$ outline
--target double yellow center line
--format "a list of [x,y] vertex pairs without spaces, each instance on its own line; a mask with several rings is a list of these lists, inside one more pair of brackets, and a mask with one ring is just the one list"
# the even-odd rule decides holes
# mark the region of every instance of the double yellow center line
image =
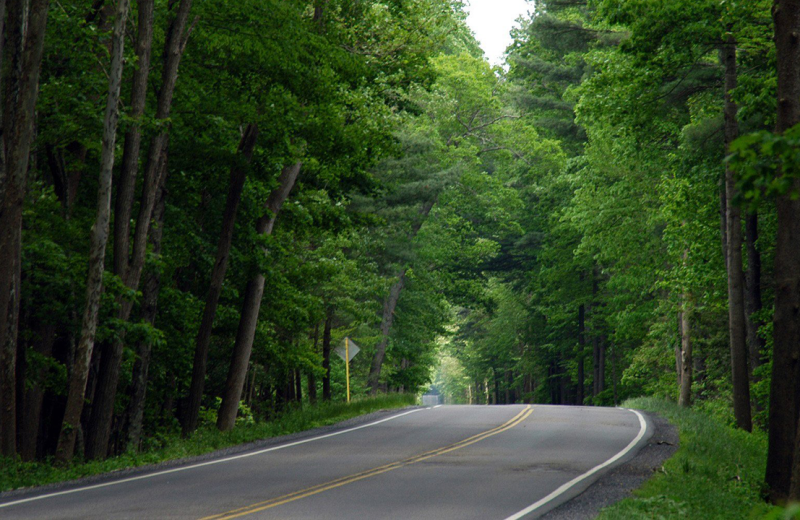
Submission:
[[241,508],[202,518],[201,520],[224,520],[236,518],[266,510],[297,500],[397,469],[460,449],[515,427],[526,419],[533,412],[533,408],[529,405],[513,418],[500,426],[473,436],[453,444],[440,448],[403,460],[391,463],[358,473],[343,477],[321,484]]

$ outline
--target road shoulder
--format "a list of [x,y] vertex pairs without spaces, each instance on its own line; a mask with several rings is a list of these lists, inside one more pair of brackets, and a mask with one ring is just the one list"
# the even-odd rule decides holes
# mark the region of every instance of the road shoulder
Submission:
[[679,442],[678,429],[663,418],[651,412],[640,412],[647,417],[648,425],[654,427],[653,435],[632,459],[604,474],[581,494],[569,501],[559,506],[542,516],[545,520],[578,520],[595,518],[601,509],[628,497],[639,487],[661,470],[663,463],[677,451]]

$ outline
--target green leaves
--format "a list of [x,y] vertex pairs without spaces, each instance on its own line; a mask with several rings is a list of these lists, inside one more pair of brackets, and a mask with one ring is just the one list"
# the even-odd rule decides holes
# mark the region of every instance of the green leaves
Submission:
[[787,194],[795,201],[800,195],[797,191],[792,191],[794,182],[800,177],[800,124],[781,134],[765,131],[756,132],[740,137],[732,144],[730,156],[726,159],[738,175],[738,185],[742,200],[752,208],[756,208],[767,199]]

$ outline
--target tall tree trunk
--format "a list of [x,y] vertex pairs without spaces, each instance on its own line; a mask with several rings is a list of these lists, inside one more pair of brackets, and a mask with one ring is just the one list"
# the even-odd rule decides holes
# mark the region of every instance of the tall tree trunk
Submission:
[[[230,367],[226,381],[225,391],[218,415],[217,427],[223,431],[231,430],[234,425],[255,334],[265,282],[265,276],[260,271],[247,282],[242,310]],[[266,204],[267,213],[259,219],[256,228],[257,233],[265,236],[271,234],[281,207],[293,188],[301,169],[302,163],[298,162],[283,169],[279,178],[279,185],[270,195]]]
[[313,16],[312,21],[317,24],[319,31],[322,32],[324,28],[324,17],[325,7],[327,6],[328,0],[315,0],[314,5],[314,12]]
[[98,206],[96,220],[93,227],[89,260],[89,271],[87,279],[86,300],[82,325],[81,339],[77,348],[70,381],[66,409],[59,438],[56,456],[58,462],[63,463],[72,458],[76,435],[79,425],[97,325],[103,277],[105,252],[109,233],[112,175],[120,93],[123,65],[124,38],[130,0],[118,0],[114,24],[109,87],[106,109],[101,157],[101,167],[98,191]]
[[289,368],[287,371],[287,386],[288,394],[290,398],[290,402],[293,405],[301,400],[302,396],[297,394],[298,386],[298,374],[297,370]]
[[761,256],[756,246],[758,239],[758,213],[750,212],[745,216],[746,224],[745,232],[748,263],[745,278],[745,305],[747,332],[751,379],[755,370],[763,363],[763,356],[762,352],[765,347],[765,341],[758,333],[759,328],[764,324],[753,315],[762,309],[761,278]]
[[[46,369],[40,368],[33,378],[38,382],[24,392],[24,413],[22,417],[19,443],[21,458],[26,461],[30,461],[36,458],[45,390],[43,384],[46,374]],[[55,324],[49,323],[41,326],[34,344],[34,348],[37,353],[46,358],[51,358],[56,337],[56,329]]]
[[611,352],[612,376],[612,384],[613,402],[614,406],[618,406],[619,404],[618,388],[617,379],[617,371],[618,357],[617,348],[611,348]]
[[382,365],[384,360],[389,339],[389,335],[398,301],[405,282],[405,275],[407,270],[403,269],[398,275],[397,280],[391,288],[388,296],[384,303],[382,320],[381,325],[381,339],[376,347],[376,351],[372,361],[367,384],[372,394],[377,393]]
[[[148,341],[139,341],[135,348],[137,356],[133,369],[130,397],[127,413],[127,430],[126,441],[127,449],[138,451],[141,437],[146,397],[149,367],[152,349],[152,343]],[[147,274],[142,293],[142,302],[141,319],[152,326],[155,322],[157,314],[157,306],[161,279],[159,270],[155,270]],[[153,222],[153,229],[150,235],[150,241],[153,255],[161,256],[166,194],[166,171],[162,176],[158,200],[154,209]],[[163,170],[167,170],[167,162],[166,157],[162,165]]]
[[593,367],[593,396],[596,396],[605,390],[605,343],[602,337],[600,329],[600,319],[594,317],[600,306],[598,302],[600,272],[599,266],[595,265],[593,269],[592,280],[592,303],[591,307],[593,332],[592,341]]
[[295,398],[298,403],[302,403],[302,378],[301,373],[299,369],[294,369]]
[[[381,326],[381,338],[377,346],[372,362],[368,378],[367,384],[372,394],[377,393],[379,386],[379,382],[381,370],[389,340],[389,335],[394,317],[394,314],[400,295],[405,283],[405,277],[408,267],[401,269],[397,276],[397,280],[391,288],[384,305]],[[417,221],[413,225],[411,232],[409,236],[409,240],[413,240],[416,236],[430,213],[437,200],[435,198],[424,203],[420,208]]]
[[686,407],[691,406],[692,397],[692,393],[691,389],[693,380],[692,369],[693,365],[692,358],[692,348],[691,339],[689,297],[686,295],[683,296],[683,309],[679,312],[680,320],[680,332],[681,356],[680,363],[681,369],[680,380],[679,405]]
[[[86,440],[86,457],[90,459],[101,459],[107,456],[110,448],[109,444],[114,416],[114,409],[124,347],[124,332],[120,332],[117,338],[111,343],[106,345],[100,357],[99,367]],[[125,284],[131,289],[137,289],[144,264],[145,246],[141,246],[141,262],[135,261],[135,265],[126,273],[130,276],[135,276],[134,280],[128,279]],[[116,316],[119,321],[128,321],[133,307],[133,300],[120,298],[116,302],[120,305]],[[163,147],[157,174],[166,174],[167,147]],[[147,218],[148,224],[152,224],[150,214]],[[146,232],[143,238],[147,238]]]
[[229,188],[223,215],[222,228],[218,243],[217,252],[199,331],[196,338],[192,377],[189,396],[184,413],[182,424],[182,435],[187,436],[196,429],[201,405],[206,374],[207,360],[213,325],[229,259],[236,218],[247,171],[247,166],[252,158],[258,134],[257,124],[251,124],[246,127],[239,144],[237,161],[230,171]]
[[333,318],[334,314],[333,309],[329,309],[326,318],[323,331],[322,347],[323,359],[322,365],[325,372],[323,379],[323,401],[330,401],[332,397],[331,388],[331,331]]
[[[162,173],[161,163],[164,159],[168,142],[169,130],[167,126],[152,139],[145,166],[141,199],[133,237],[133,251],[130,259],[124,259],[127,264],[124,273],[119,273],[127,287],[134,290],[138,288],[146,257],[147,239]],[[93,404],[86,447],[88,458],[104,458],[107,454],[112,427],[114,407],[125,339],[121,336],[105,348],[101,357],[101,367],[98,377],[96,398]],[[162,75],[162,82],[157,101],[156,119],[162,121],[169,119],[181,58],[190,32],[185,32],[192,0],[181,0],[174,18],[170,24],[164,50],[164,65]],[[121,321],[128,321],[133,304],[132,300],[121,300],[117,318]]]
[[[728,282],[729,336],[730,343],[734,413],[738,427],[747,431],[752,430],[746,336],[744,301],[744,281],[742,251],[742,222],[740,209],[736,203],[736,182],[734,171],[726,164],[726,221],[728,252],[728,268],[727,272]],[[731,97],[737,83],[736,47],[734,39],[730,37],[722,52],[725,69],[725,107],[724,111],[726,148],[730,150],[730,144],[738,137],[737,106]]]
[[508,403],[512,404],[516,403],[518,398],[516,389],[515,384],[515,376],[513,370],[507,370],[507,379],[509,390]]
[[[310,404],[315,404],[317,400],[317,390],[316,375],[313,369],[309,369],[307,376],[307,391]],[[317,322],[314,327],[313,340],[313,351],[316,355],[318,351],[319,329],[319,322]]]
[[[795,457],[800,403],[800,200],[794,200],[793,196],[800,191],[800,180],[794,179],[789,192],[777,198],[777,235],[775,257],[775,283],[774,342],[769,417],[769,442],[766,473],[770,501],[777,502],[800,498],[797,493],[800,477],[796,471],[795,485],[791,487],[792,469],[800,466],[800,456]],[[775,0],[773,7],[774,34],[777,53],[777,110],[776,133],[782,133],[800,122],[800,38],[800,0]]]
[[719,182],[720,190],[720,206],[719,210],[720,220],[720,229],[721,243],[724,265],[727,267],[729,260],[728,255],[729,251],[727,223],[727,206],[728,206],[726,177],[723,175]]
[[136,52],[137,60],[132,82],[130,117],[132,123],[125,135],[123,153],[114,211],[114,273],[123,277],[128,268],[130,219],[133,207],[136,178],[138,173],[141,138],[141,121],[144,113],[147,94],[147,82],[149,74],[153,32],[154,0],[138,0],[138,27],[136,43]]
[[0,18],[7,9],[7,21],[5,27],[5,43],[0,43],[3,60],[2,150],[0,150],[0,455],[12,457],[16,452],[16,356],[20,299],[22,214],[31,144],[33,140],[35,112],[49,0],[32,0],[26,9],[24,0],[8,0],[0,3]]
[[603,336],[597,335],[592,338],[593,358],[593,395],[597,396],[605,390],[605,342]]
[[159,415],[170,424],[173,418],[173,410],[175,402],[175,398],[177,383],[176,375],[169,370],[166,375],[167,383],[167,389],[166,394],[163,399],[161,410]]
[[682,376],[682,362],[681,355],[682,349],[681,345],[682,333],[682,311],[678,311],[677,317],[678,319],[677,330],[678,328],[678,336],[675,342],[675,346],[674,350],[675,354],[675,361],[677,382],[677,386],[680,392]]

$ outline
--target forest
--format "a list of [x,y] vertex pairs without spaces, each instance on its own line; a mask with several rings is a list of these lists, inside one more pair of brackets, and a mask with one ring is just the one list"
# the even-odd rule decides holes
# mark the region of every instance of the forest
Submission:
[[447,0],[0,0],[0,433],[0,461],[95,461],[158,446],[165,436],[270,421],[290,410],[346,399],[346,366],[335,350],[348,341],[362,349],[349,366],[351,395],[439,392],[449,404],[531,403],[612,406],[636,396],[661,396],[769,438],[765,495],[774,503],[800,499],[800,23],[799,0],[536,0],[514,28],[504,67],[490,66],[466,22],[467,2]]

